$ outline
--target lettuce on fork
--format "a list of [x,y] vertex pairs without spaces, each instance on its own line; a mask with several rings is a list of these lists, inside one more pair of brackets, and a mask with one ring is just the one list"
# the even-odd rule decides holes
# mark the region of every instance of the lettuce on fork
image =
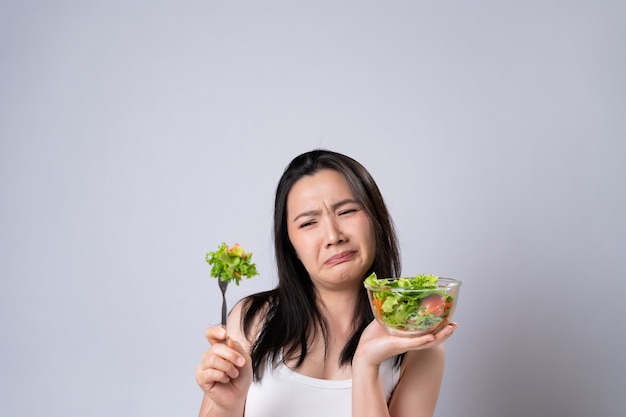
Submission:
[[255,264],[251,262],[252,252],[247,252],[237,243],[229,248],[227,244],[222,242],[216,251],[206,253],[206,262],[212,266],[211,271],[211,276],[230,283],[234,281],[237,286],[243,277],[248,279],[259,274]]

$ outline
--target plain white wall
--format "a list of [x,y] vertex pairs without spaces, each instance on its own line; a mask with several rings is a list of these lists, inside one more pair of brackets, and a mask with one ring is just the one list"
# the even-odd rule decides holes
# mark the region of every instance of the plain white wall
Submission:
[[196,416],[202,394],[194,381],[195,366],[205,348],[204,328],[219,320],[219,292],[203,256],[222,242],[238,242],[253,252],[262,275],[229,290],[229,301],[274,285],[271,222],[274,187],[285,165],[299,153],[319,146],[344,152],[361,161],[378,180],[400,232],[405,274],[428,272],[460,278],[464,282],[457,314],[458,332],[447,344],[448,360],[437,416],[492,417],[626,415],[626,337],[620,308],[626,287],[626,143],[626,7],[624,1],[349,1],[335,2],[115,1],[1,2],[0,14],[0,416]]

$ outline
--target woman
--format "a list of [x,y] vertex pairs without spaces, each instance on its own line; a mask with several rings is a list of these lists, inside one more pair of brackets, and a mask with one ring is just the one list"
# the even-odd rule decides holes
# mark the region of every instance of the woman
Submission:
[[379,276],[400,276],[400,261],[396,235],[384,201],[374,180],[361,164],[345,155],[325,150],[315,150],[296,157],[285,170],[277,186],[274,216],[274,239],[279,283],[275,289],[248,297],[234,307],[228,319],[228,335],[222,326],[210,327],[206,333],[210,346],[197,368],[196,380],[204,392],[200,416],[292,417],[321,416],[327,417],[370,416],[417,417],[433,415],[443,375],[444,353],[442,344],[457,327],[453,322],[436,334],[412,338],[390,336],[373,318],[362,281],[373,271]]

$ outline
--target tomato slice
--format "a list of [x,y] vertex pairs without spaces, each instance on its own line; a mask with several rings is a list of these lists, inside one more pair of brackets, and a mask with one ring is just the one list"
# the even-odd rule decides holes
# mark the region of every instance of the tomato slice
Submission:
[[428,296],[423,299],[421,303],[421,307],[423,310],[424,314],[432,314],[436,316],[440,316],[444,313],[446,309],[445,300],[441,295],[435,294],[431,294],[433,295]]

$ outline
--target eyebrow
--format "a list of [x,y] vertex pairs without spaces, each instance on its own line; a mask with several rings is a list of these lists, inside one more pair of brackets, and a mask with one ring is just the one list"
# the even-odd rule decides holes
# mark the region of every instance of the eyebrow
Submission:
[[[356,200],[351,198],[346,198],[348,199],[341,200],[334,204],[332,206],[333,211],[336,210],[342,206],[353,203],[361,205]],[[293,221],[294,223],[299,219],[303,217],[313,216],[319,214],[321,210],[310,210],[301,213],[296,216]]]

